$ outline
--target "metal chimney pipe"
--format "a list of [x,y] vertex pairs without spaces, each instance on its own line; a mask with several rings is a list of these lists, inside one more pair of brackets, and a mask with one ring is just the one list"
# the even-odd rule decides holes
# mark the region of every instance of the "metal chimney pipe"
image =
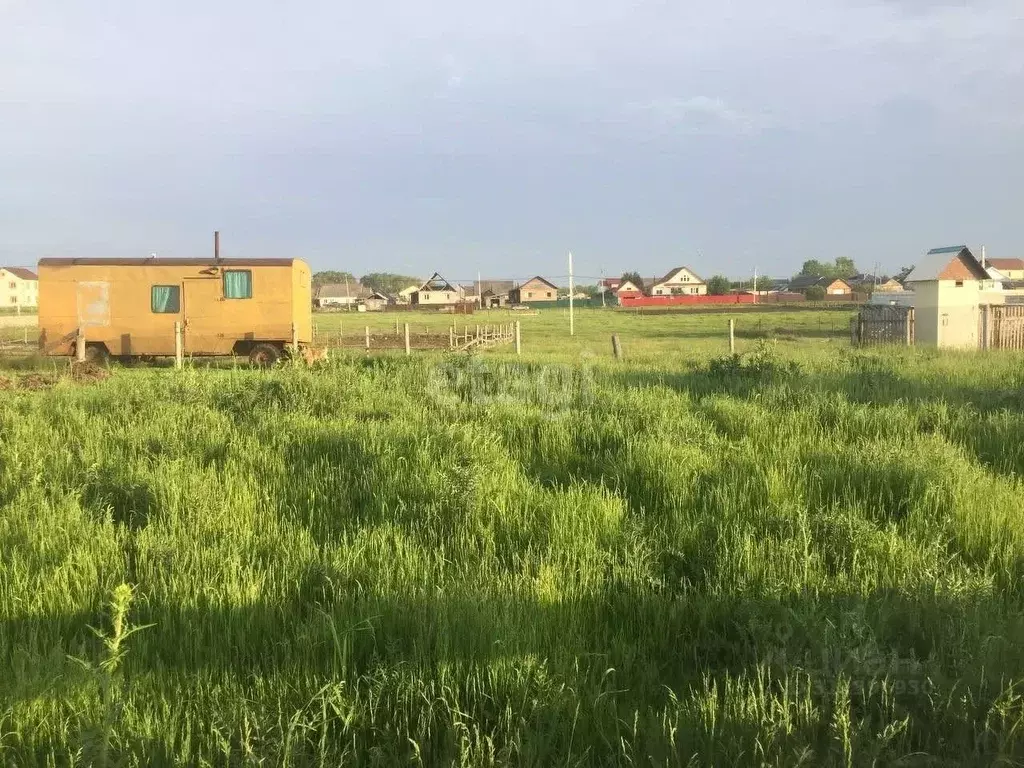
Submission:
[[215,261],[220,261],[220,235],[219,231],[214,231],[214,257]]
[[982,244],[981,251],[981,266],[987,269],[986,252],[986,247]]

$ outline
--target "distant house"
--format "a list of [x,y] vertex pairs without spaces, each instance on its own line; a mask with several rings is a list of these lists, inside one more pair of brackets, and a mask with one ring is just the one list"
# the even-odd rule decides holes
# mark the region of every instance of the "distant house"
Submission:
[[622,283],[623,281],[619,278],[605,278],[600,281],[599,288],[602,292],[616,292]]
[[513,281],[507,280],[482,280],[480,283],[480,305],[485,308],[502,307],[509,304],[510,294],[515,285]]
[[438,273],[434,274],[411,294],[411,304],[415,306],[428,307],[437,307],[452,306],[462,303],[464,299],[463,289],[459,286],[451,283]]
[[389,294],[381,291],[373,291],[369,296],[365,298],[364,303],[368,311],[383,311],[387,306],[395,304],[395,298]]
[[625,298],[638,298],[644,295],[642,287],[630,280],[619,281],[617,289],[615,291],[616,296],[620,299]]
[[887,293],[905,291],[903,284],[896,278],[885,278],[884,280],[874,285],[874,291],[878,292]]
[[354,279],[346,283],[321,285],[316,292],[315,301],[318,307],[344,306],[354,306],[370,296],[371,290]]
[[558,297],[558,288],[551,282],[539,276],[535,276],[521,285],[510,290],[510,303],[515,304],[523,304],[547,302],[556,302]]
[[410,304],[412,300],[411,297],[421,287],[417,284],[413,284],[402,289],[395,294],[395,303],[405,305]]
[[941,347],[976,348],[979,343],[979,309],[982,286],[991,279],[985,269],[965,245],[932,249],[920,259],[905,279],[905,286],[915,293],[915,338],[918,343],[935,345]]
[[1010,281],[1024,280],[1024,259],[1016,258],[1004,258],[1002,259],[986,259],[986,266],[990,266],[996,269]]
[[827,295],[836,296],[853,295],[853,290],[850,284],[844,279],[809,275],[798,275],[789,282],[789,291],[803,293],[812,286],[821,286]]
[[462,301],[471,303],[475,305],[479,305],[479,289],[476,283],[462,284],[458,286],[461,292]]
[[652,280],[648,290],[650,296],[690,295],[707,295],[707,286],[704,280],[687,267],[677,267],[661,278]]
[[26,268],[20,267],[2,267],[0,271],[0,306],[9,307],[38,307],[38,277],[36,273]]

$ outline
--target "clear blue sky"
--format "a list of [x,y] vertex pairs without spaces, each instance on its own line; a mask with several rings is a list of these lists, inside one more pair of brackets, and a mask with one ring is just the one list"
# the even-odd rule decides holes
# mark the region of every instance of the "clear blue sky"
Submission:
[[725,0],[715,3],[578,0],[483,3],[466,0],[284,3],[267,0],[83,3],[0,0],[0,263],[32,265],[41,256],[192,256],[210,253],[213,229],[222,229],[225,256],[305,256],[316,268],[429,274],[436,269],[451,277],[561,275],[569,248],[582,275],[662,272],[684,263],[703,273],[790,275],[804,259],[853,256],[861,267],[898,268],[931,246],[985,242],[990,256],[1024,256],[1024,33],[1019,0]]

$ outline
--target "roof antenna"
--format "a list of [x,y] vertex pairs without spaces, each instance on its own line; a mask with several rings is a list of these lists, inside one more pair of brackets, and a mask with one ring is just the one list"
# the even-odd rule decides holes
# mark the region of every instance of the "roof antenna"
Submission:
[[219,231],[214,231],[214,258],[215,262],[220,262],[220,235]]

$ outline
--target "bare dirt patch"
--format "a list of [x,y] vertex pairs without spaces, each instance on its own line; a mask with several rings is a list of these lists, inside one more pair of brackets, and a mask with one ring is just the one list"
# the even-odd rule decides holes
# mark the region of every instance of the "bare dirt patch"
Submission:
[[63,373],[42,373],[34,372],[17,375],[0,376],[0,391],[36,391],[51,388],[64,378],[82,384],[94,383],[106,379],[111,375],[109,370],[93,363],[76,363],[71,364],[67,371]]

